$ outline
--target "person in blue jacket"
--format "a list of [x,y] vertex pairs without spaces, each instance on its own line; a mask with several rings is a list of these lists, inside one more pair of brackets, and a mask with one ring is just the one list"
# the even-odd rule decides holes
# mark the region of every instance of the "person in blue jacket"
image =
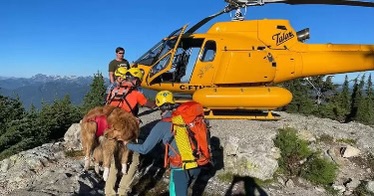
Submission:
[[[149,152],[161,141],[165,144],[170,144],[172,148],[177,150],[176,142],[173,138],[172,131],[172,125],[170,121],[165,120],[161,120],[151,130],[149,135],[146,139],[143,144],[129,143],[125,143],[128,149],[141,154],[146,154]],[[190,169],[185,169],[174,167],[170,164],[171,174],[170,172],[169,192],[170,196],[187,196],[188,188],[192,181],[197,178],[199,174],[201,169],[199,167]],[[171,117],[171,113],[178,105],[175,103],[173,94],[169,91],[160,91],[155,98],[156,105],[160,108],[161,112],[161,118],[163,119]],[[174,157],[175,153],[172,149],[167,152],[169,157]]]

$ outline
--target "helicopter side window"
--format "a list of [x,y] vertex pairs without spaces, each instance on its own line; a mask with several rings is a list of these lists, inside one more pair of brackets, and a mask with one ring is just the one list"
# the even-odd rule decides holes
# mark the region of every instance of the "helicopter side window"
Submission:
[[150,75],[151,77],[162,70],[166,67],[170,60],[170,56],[171,56],[170,54],[168,55],[159,61],[152,69]]
[[216,52],[216,45],[215,41],[207,41],[204,48],[203,49],[202,55],[200,59],[203,62],[210,62],[214,60]]

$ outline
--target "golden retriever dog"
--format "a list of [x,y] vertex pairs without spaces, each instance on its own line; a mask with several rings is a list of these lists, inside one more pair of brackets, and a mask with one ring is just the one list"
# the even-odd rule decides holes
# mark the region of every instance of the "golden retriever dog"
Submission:
[[[91,155],[96,147],[101,146],[102,159],[104,170],[103,178],[106,181],[108,177],[110,164],[113,157],[121,155],[122,172],[126,173],[127,167],[126,169],[128,154],[128,150],[123,147],[124,152],[118,150],[117,142],[130,141],[136,139],[139,133],[139,125],[137,119],[131,114],[121,109],[107,105],[100,107],[96,107],[89,111],[84,117],[81,123],[81,138],[85,160],[84,170],[88,170],[90,165]],[[100,148],[99,150],[95,153],[100,153]],[[98,171],[95,166],[96,173]],[[122,153],[115,153],[120,152]]]
[[[117,169],[121,169],[121,170],[123,174],[127,173],[127,162],[129,154],[129,152],[125,146],[121,143],[117,141],[117,145],[115,147],[114,155],[115,161],[115,165]],[[100,172],[100,167],[101,165],[102,167],[104,158],[103,153],[103,144],[106,145],[107,143],[106,139],[102,137],[102,141],[98,143],[100,144],[94,149],[92,157],[93,156],[94,169],[97,174],[101,173]]]
[[102,145],[99,144],[94,150],[93,153],[93,160],[95,168],[95,171],[98,175],[100,171],[100,165],[102,165],[103,161],[103,154]]

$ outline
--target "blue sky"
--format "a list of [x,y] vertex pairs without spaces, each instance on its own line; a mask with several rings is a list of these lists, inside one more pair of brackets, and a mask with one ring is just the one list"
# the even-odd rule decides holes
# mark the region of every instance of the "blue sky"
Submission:
[[[85,76],[92,75],[98,71],[107,76],[108,63],[115,57],[114,50],[118,45],[126,48],[126,58],[130,61],[134,61],[163,37],[185,24],[193,25],[203,18],[221,10],[225,5],[224,0],[154,1],[100,0],[85,1],[79,0],[0,0],[0,76],[30,77],[38,73],[50,75],[72,75]],[[245,19],[288,19],[296,31],[309,27],[311,32],[311,39],[306,43],[333,43],[374,44],[374,8],[318,5],[300,5],[269,4],[259,7],[248,7]],[[200,32],[207,29],[213,22],[230,20],[230,14],[224,14],[207,24]],[[337,76],[337,80],[342,80],[343,76]]]

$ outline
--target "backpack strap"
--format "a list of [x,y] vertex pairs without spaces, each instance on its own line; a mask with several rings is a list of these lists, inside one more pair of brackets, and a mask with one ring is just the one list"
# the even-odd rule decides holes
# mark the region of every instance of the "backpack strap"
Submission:
[[[117,96],[119,92],[120,88],[121,87],[117,87],[113,89],[112,90],[109,94],[108,93],[106,105],[109,105]],[[119,104],[115,107],[119,107],[119,106],[121,102],[119,102]],[[123,95],[122,97],[120,97],[122,100]],[[126,89],[123,87],[122,87],[122,88]]]
[[[168,142],[168,143],[170,147],[169,149],[173,150],[175,156],[171,157],[169,157],[169,160],[170,164],[176,167],[179,167],[183,169],[189,169],[193,168],[198,167],[195,156],[193,155],[195,154],[192,145],[193,145],[190,140],[191,136],[187,129],[188,129],[188,127],[184,122],[182,116],[178,115],[177,116],[173,115],[172,119],[171,117],[172,123],[172,132],[173,138],[172,136]],[[178,150],[178,151],[171,146],[170,143],[174,140],[177,146]]]
[[[168,167],[170,163],[169,150],[170,146],[172,148],[170,144],[172,141],[174,137],[173,136],[174,135],[173,132],[173,126],[171,123],[170,132],[171,130],[172,136],[164,145],[165,145],[164,158],[164,168],[167,168]],[[166,122],[171,122],[169,123],[173,122],[171,121],[171,117],[164,117],[166,118],[162,118],[161,121]]]
[[126,98],[128,94],[130,94],[134,89],[135,88],[130,88],[128,92],[124,95],[122,99],[123,99],[129,108],[131,112],[134,116],[138,116],[137,115],[134,110],[134,108],[132,108],[130,104],[127,100]]
[[169,162],[170,162],[168,154],[169,150],[169,148],[170,144],[168,143],[165,144],[164,159],[164,168],[167,168],[169,166]]

